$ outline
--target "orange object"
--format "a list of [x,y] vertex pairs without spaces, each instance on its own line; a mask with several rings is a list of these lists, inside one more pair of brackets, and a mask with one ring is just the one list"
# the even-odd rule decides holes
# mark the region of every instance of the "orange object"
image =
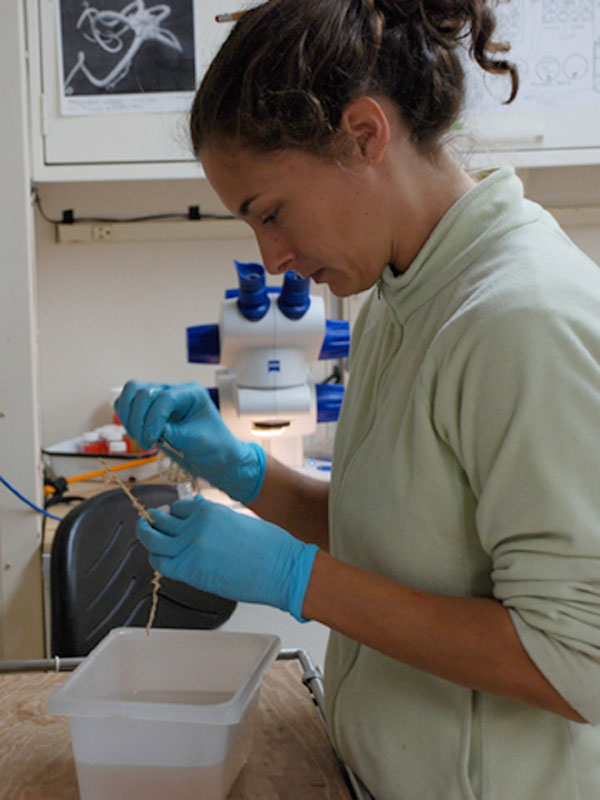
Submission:
[[[157,459],[156,454],[148,457],[132,460],[130,462],[109,467],[109,472],[116,472],[121,470],[130,469],[150,463]],[[106,468],[96,470],[66,478],[67,484],[79,482],[99,477],[106,473]],[[55,490],[53,486],[45,485],[43,491],[47,494],[54,494]]]

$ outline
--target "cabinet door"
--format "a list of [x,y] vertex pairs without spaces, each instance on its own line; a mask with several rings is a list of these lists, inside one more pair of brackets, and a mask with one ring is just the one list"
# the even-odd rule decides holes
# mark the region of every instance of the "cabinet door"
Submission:
[[506,57],[515,62],[519,70],[520,86],[517,98],[509,105],[501,105],[508,95],[508,84],[504,79],[485,74],[478,68],[469,70],[469,99],[464,130],[466,141],[465,148],[495,163],[511,160],[517,167],[600,162],[600,0],[512,0],[497,6],[498,32],[493,38],[506,41],[512,46]]
[[[163,3],[147,0],[32,0],[30,7],[36,17],[30,21],[30,44],[39,41],[39,54],[32,52],[32,116],[40,115],[38,128],[42,143],[33,170],[45,177],[53,174],[51,167],[97,165],[147,165],[146,176],[154,177],[153,164],[190,164],[197,170],[188,140],[187,121],[194,90],[206,67],[231,28],[231,24],[215,22],[216,13],[231,11],[231,0],[167,0]],[[39,72],[35,71],[35,55],[39,55]]]

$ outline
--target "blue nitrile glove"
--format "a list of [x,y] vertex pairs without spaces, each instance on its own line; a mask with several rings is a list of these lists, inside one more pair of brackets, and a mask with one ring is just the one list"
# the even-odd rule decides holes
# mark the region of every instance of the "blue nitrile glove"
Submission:
[[165,452],[193,475],[203,478],[235,499],[247,504],[257,497],[261,489],[266,467],[266,457],[263,448],[256,444],[243,442],[231,434],[205,388],[196,382],[173,385],[129,381],[115,402],[115,411],[130,435],[135,438],[144,449],[150,448],[162,438],[173,448],[182,453],[183,458],[178,458],[169,449]]
[[302,608],[318,546],[304,543],[276,525],[246,514],[238,513],[223,505],[209,501],[198,495],[194,499],[175,501],[169,513],[156,509],[150,509],[153,525],[141,518],[136,525],[137,536],[150,554],[150,562],[153,568],[167,577],[185,582],[202,590],[232,600],[266,604],[288,611],[303,623]]

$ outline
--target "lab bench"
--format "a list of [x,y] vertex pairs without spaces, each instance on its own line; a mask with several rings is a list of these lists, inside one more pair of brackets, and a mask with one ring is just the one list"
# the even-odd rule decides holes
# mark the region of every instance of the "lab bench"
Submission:
[[[310,687],[311,677],[293,652],[272,664],[261,687],[251,753],[228,795],[228,800],[347,800],[358,796],[352,787],[353,776],[346,774],[336,758],[319,715],[315,697]],[[10,800],[78,800],[79,796],[67,718],[50,716],[45,710],[46,700],[67,677],[62,672],[8,672],[0,676],[0,798]]]

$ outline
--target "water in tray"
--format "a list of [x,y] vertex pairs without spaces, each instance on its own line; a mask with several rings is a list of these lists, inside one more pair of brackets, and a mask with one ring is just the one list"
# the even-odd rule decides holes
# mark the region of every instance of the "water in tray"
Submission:
[[227,702],[233,697],[234,692],[230,691],[204,690],[206,691],[192,690],[147,690],[142,689],[135,690],[123,698],[124,700],[148,703],[163,703],[205,706],[210,705],[215,705]]

